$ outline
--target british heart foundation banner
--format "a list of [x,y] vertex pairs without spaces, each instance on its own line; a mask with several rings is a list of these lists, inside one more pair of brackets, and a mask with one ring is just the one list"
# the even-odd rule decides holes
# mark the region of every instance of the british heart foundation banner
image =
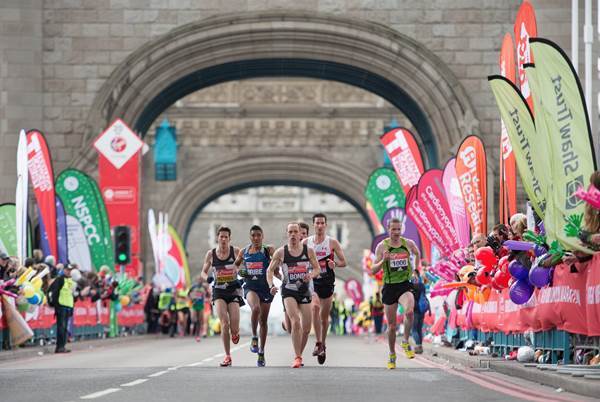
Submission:
[[106,207],[111,227],[122,225],[129,226],[131,231],[131,263],[124,268],[130,277],[137,277],[141,274],[139,261],[140,245],[140,200],[139,196],[140,180],[140,150],[143,143],[135,133],[121,120],[117,119],[97,138],[94,145],[99,154],[98,166],[99,172],[99,183],[100,191]]
[[411,188],[417,184],[424,171],[422,156],[412,132],[404,128],[396,128],[382,135],[380,140],[387,153],[399,179],[405,194],[409,192]]
[[529,38],[533,38],[537,37],[537,28],[534,8],[528,0],[524,0],[519,8],[514,25],[514,30],[516,45],[516,50],[517,58],[516,58],[519,81],[519,88],[528,105],[530,110],[534,113],[534,108],[532,94],[523,65],[534,62],[529,41]]
[[456,158],[456,172],[463,196],[468,217],[473,235],[478,234],[487,234],[487,166],[485,150],[482,142],[480,138],[476,136],[468,136],[462,142],[458,150]]
[[470,235],[469,222],[466,213],[465,206],[460,185],[457,178],[455,166],[456,162],[456,158],[451,158],[446,164],[443,173],[442,179],[445,192],[453,222],[459,242],[463,247],[467,247],[470,242]]
[[[511,216],[517,213],[517,199],[516,194],[517,190],[516,181],[516,162],[506,127],[502,119],[501,120],[500,161],[500,170],[501,176],[499,182],[500,186],[499,201],[499,214],[501,223],[508,223]],[[502,44],[499,61],[500,69],[500,74],[512,82],[516,82],[516,72],[514,47],[511,35],[506,33]]]
[[444,245],[452,250],[457,249],[461,247],[457,235],[444,189],[443,182],[443,171],[439,169],[432,169],[425,172],[422,176],[417,187],[417,196],[420,204],[423,208],[429,220],[434,225],[444,241]]
[[48,241],[50,254],[56,257],[58,253],[57,244],[56,210],[55,197],[54,177],[50,153],[45,139],[42,133],[37,130],[31,130],[27,132],[27,145],[28,169],[37,204],[38,204],[41,220],[43,221]]

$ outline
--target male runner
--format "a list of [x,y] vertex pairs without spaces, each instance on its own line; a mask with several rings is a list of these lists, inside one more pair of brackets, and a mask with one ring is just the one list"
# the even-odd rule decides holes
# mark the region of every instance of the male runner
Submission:
[[410,359],[414,358],[414,351],[410,348],[409,339],[413,323],[414,303],[413,287],[411,281],[413,268],[411,262],[411,257],[415,256],[415,267],[420,267],[420,256],[418,248],[412,240],[402,237],[402,222],[397,218],[392,218],[388,224],[389,237],[380,242],[376,249],[376,258],[377,262],[372,265],[371,271],[373,275],[383,268],[383,278],[382,301],[385,306],[385,314],[388,324],[389,361],[387,365],[388,369],[394,369],[396,365],[395,343],[396,339],[396,317],[399,302],[403,307],[404,311],[404,338],[402,345],[406,355]]
[[317,276],[320,271],[311,269],[319,265],[314,251],[300,241],[300,229],[298,223],[292,222],[287,225],[287,233],[288,241],[286,245],[276,250],[268,267],[267,280],[272,295],[277,294],[277,289],[273,284],[273,277],[276,269],[281,266],[282,282],[281,292],[285,307],[291,322],[292,340],[295,356],[292,368],[302,368],[302,357],[303,349],[311,329],[311,319],[310,310],[311,294],[308,283]]
[[[271,246],[267,246],[263,245],[263,232],[261,226],[255,225],[250,228],[250,236],[251,244],[239,252],[235,265],[239,268],[243,262],[244,265],[239,274],[244,277],[244,295],[251,309],[251,316],[252,338],[250,349],[252,353],[257,353],[257,367],[265,367],[264,351],[268,329],[268,316],[273,298],[266,280],[266,272],[275,249]],[[260,320],[260,348],[257,334],[257,328]]]
[[[340,244],[336,239],[330,237],[326,234],[327,224],[327,218],[323,213],[318,213],[313,216],[313,223],[315,234],[309,237],[302,242],[314,250],[319,263],[320,275],[313,281],[314,287],[314,291],[318,297],[314,297],[312,303],[312,317],[316,340],[313,356],[317,356],[318,364],[324,364],[326,357],[326,338],[329,327],[329,322],[335,284],[335,277],[334,268],[347,266],[344,254]],[[338,260],[337,264],[334,260],[334,253]]]
[[225,357],[223,361],[220,365],[223,367],[231,366],[232,362],[230,351],[230,339],[236,345],[239,341],[239,319],[240,315],[239,311],[240,307],[244,305],[241,286],[237,278],[237,270],[235,264],[235,256],[239,254],[239,248],[230,245],[231,230],[227,227],[221,226],[217,231],[218,247],[208,251],[205,256],[205,260],[201,275],[204,280],[207,280],[209,270],[212,268],[214,272],[213,293],[212,297],[220,322],[222,339],[225,353]]
[[[298,222],[300,229],[300,240],[302,241],[308,237],[310,228],[308,224],[304,222]],[[285,304],[283,305],[284,315],[284,322],[282,322],[282,326],[285,331],[291,334],[291,325],[289,317],[285,309]],[[311,292],[315,291],[311,281],[310,288],[311,286]],[[305,344],[302,348],[304,349]],[[283,298],[282,301],[283,304]]]
[[204,319],[205,301],[208,289],[206,284],[200,275],[198,276],[194,285],[193,284],[188,292],[188,296],[192,303],[191,322],[192,328],[191,333],[195,336],[195,340],[199,343],[203,329]]

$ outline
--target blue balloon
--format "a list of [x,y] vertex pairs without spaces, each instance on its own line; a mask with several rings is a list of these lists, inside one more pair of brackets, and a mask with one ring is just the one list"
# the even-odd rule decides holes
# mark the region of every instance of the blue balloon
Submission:
[[531,297],[535,288],[530,284],[528,280],[518,280],[512,284],[510,288],[509,293],[510,298],[515,304],[520,305],[526,303]]
[[529,275],[529,269],[525,266],[518,260],[516,259],[511,262],[508,267],[510,273],[512,277],[518,280],[527,280]]
[[541,267],[538,265],[540,258],[537,258],[532,268],[529,273],[529,281],[532,285],[536,287],[541,288],[549,284],[552,277],[552,273],[550,268]]

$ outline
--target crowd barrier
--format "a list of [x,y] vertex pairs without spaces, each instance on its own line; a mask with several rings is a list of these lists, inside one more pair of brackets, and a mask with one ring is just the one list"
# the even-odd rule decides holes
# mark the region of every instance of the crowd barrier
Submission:
[[[73,323],[70,334],[76,339],[105,338],[109,331],[110,311],[107,303],[85,300],[75,302],[73,313]],[[32,313],[25,313],[24,317],[34,333],[34,337],[27,344],[42,344],[50,342],[56,337],[56,319],[54,313],[54,309],[46,305],[42,305]],[[141,332],[145,321],[145,317],[142,303],[122,308],[117,314],[117,321],[120,332]],[[0,309],[0,351],[5,345],[9,335],[2,309]]]

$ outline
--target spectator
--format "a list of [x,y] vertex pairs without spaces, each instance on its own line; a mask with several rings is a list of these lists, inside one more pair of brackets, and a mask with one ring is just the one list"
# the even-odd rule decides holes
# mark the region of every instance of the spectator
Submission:
[[428,311],[431,315],[430,305],[426,295],[426,289],[422,278],[418,270],[416,268],[413,273],[413,284],[415,300],[414,307],[414,318],[412,330],[412,335],[415,342],[415,353],[419,354],[423,354],[422,340],[423,342],[423,324],[425,315]]
[[63,271],[63,274],[55,279],[56,283],[52,283],[51,288],[56,290],[57,302],[55,309],[57,333],[57,340],[55,353],[68,353],[71,351],[65,348],[67,340],[68,319],[72,316],[74,303],[73,292],[75,287],[75,283],[71,278],[71,273],[72,267],[68,264]]
[[158,288],[152,287],[149,292],[145,303],[144,310],[146,318],[147,326],[147,333],[158,333],[158,321],[160,314],[158,307],[158,297],[160,292]]
[[513,215],[510,219],[510,227],[512,236],[512,240],[522,241],[523,235],[527,228],[527,219],[526,214],[518,213]]
[[32,255],[33,262],[34,264],[38,264],[44,262],[44,258],[43,251],[39,249],[34,249]]
[[10,261],[10,257],[5,253],[0,253],[0,280],[6,280],[6,276],[8,275],[8,270]]

